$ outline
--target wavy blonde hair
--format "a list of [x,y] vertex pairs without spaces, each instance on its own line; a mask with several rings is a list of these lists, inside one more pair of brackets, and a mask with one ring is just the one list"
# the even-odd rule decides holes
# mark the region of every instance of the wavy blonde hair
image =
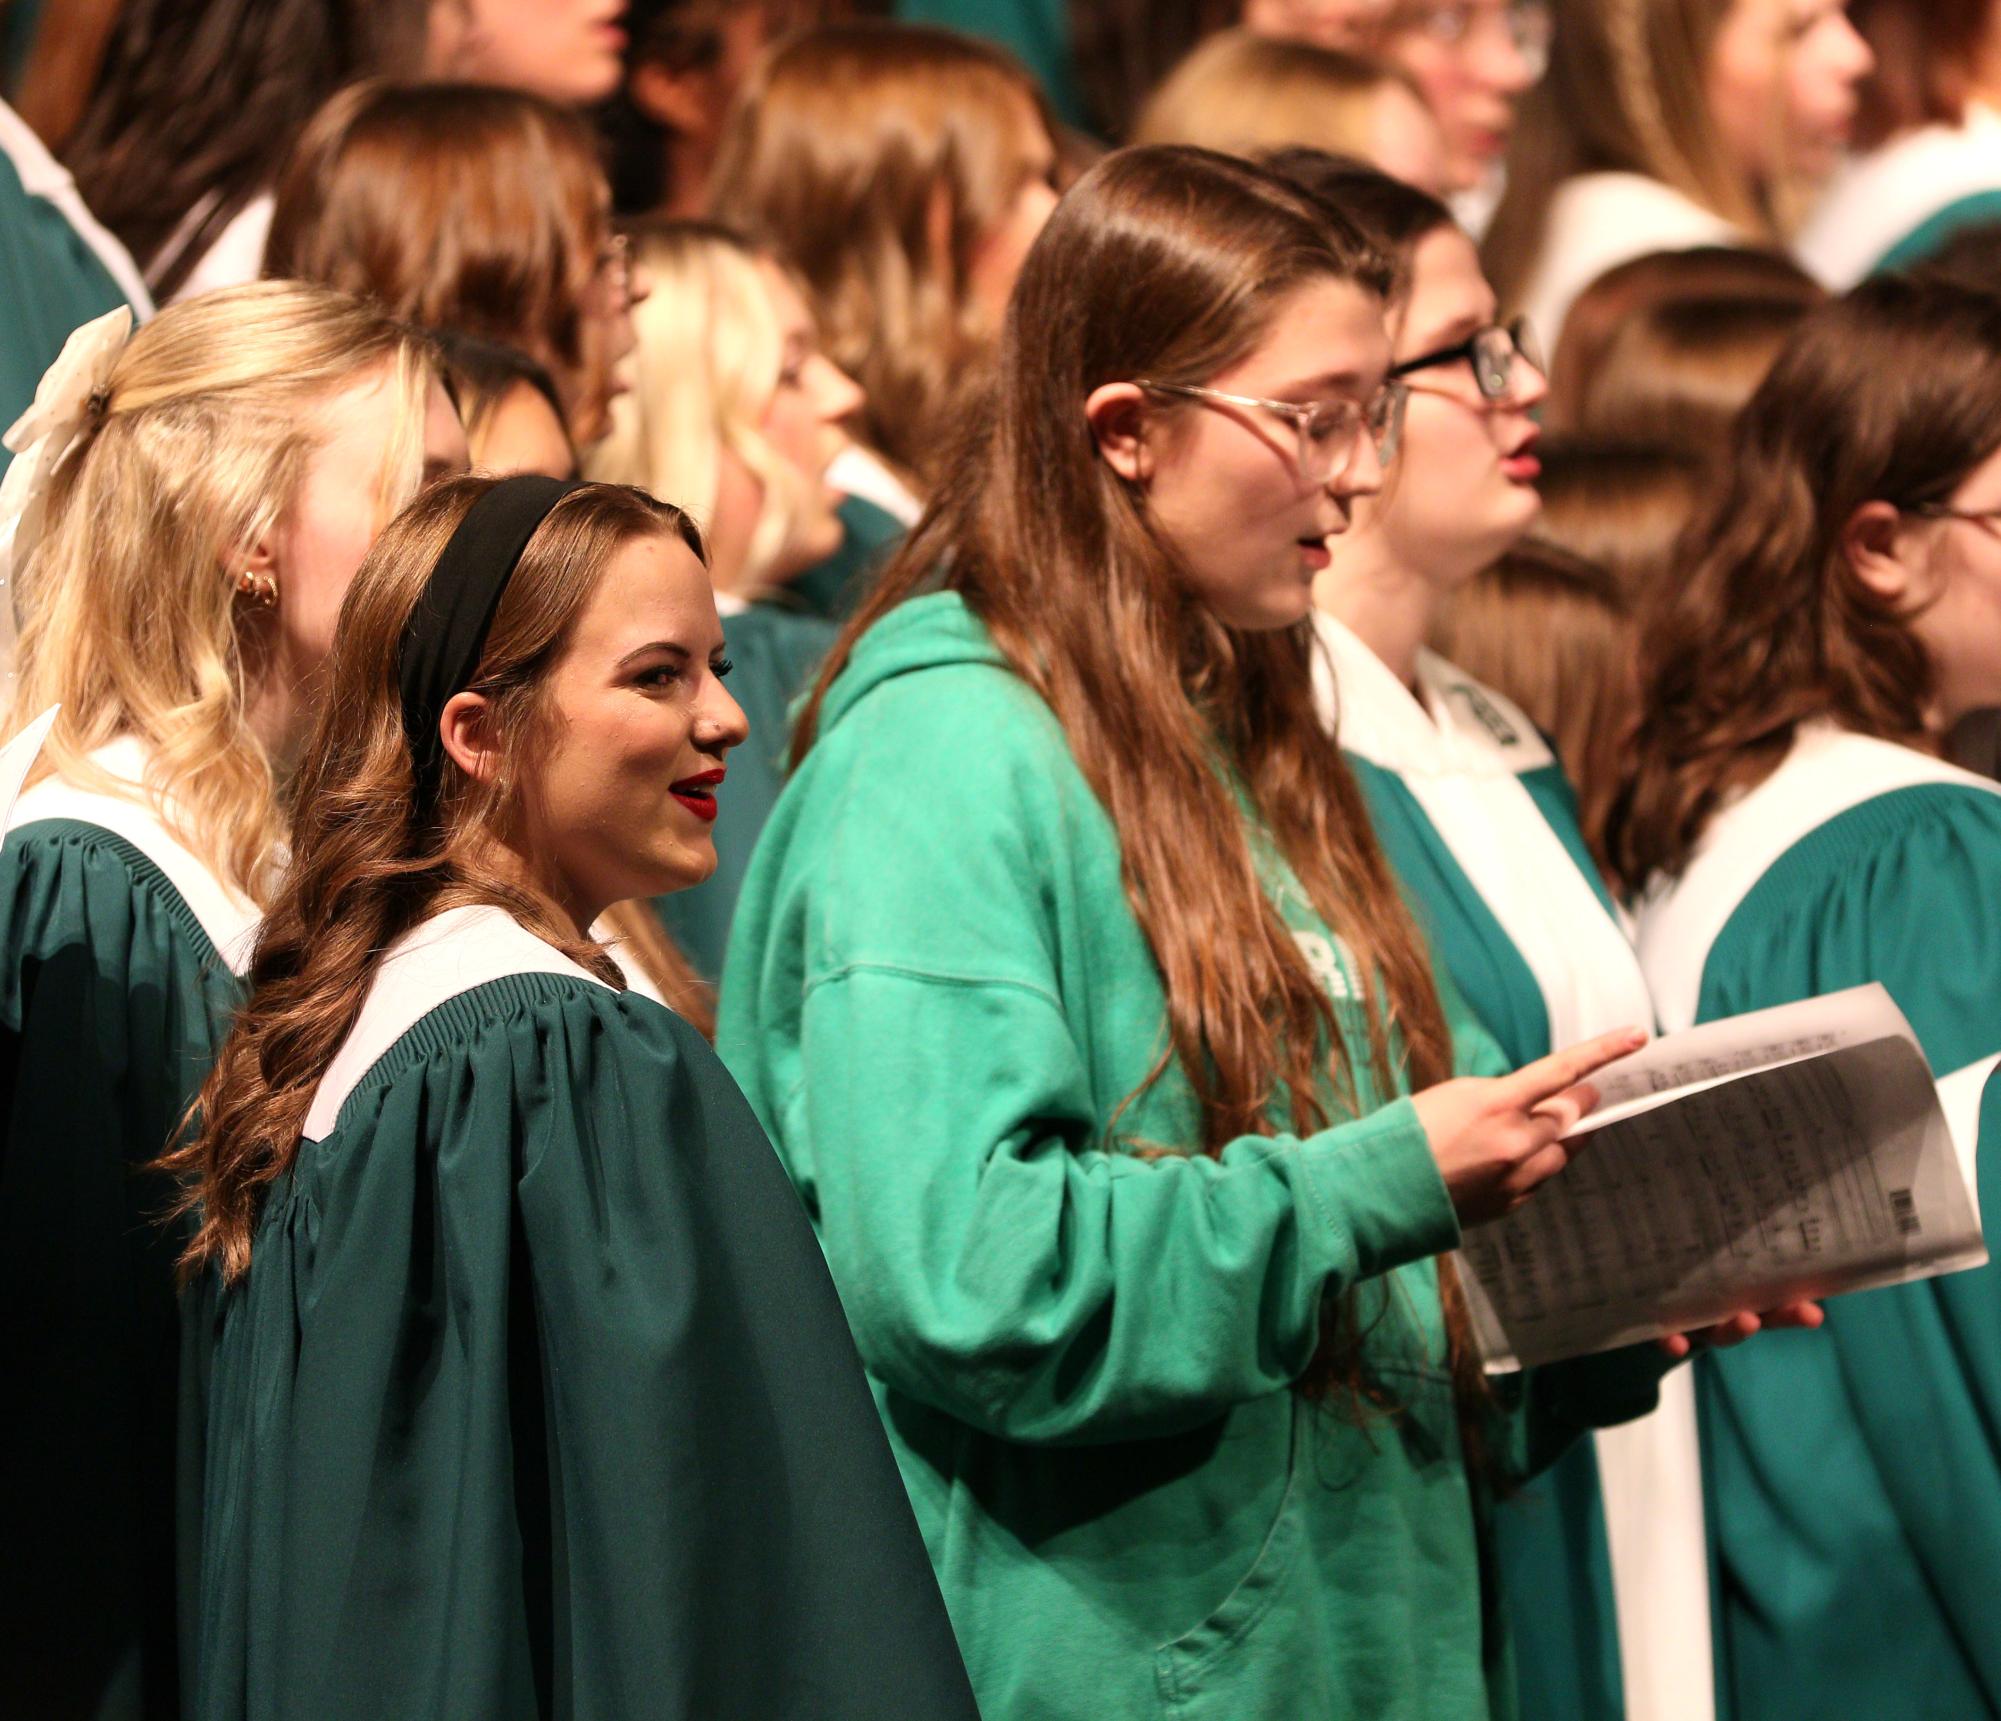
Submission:
[[1240,28],[1218,32],[1195,49],[1172,72],[1141,109],[1130,141],[1136,144],[1187,144],[1245,155],[1307,143],[1366,159],[1374,155],[1377,106],[1387,89],[1402,88],[1421,106],[1423,99],[1407,75],[1383,63],[1311,43],[1266,38]]
[[146,797],[175,835],[233,888],[260,905],[268,894],[267,862],[285,827],[272,762],[246,723],[247,674],[232,556],[278,528],[298,490],[320,434],[316,408],[331,394],[387,366],[399,412],[374,497],[378,522],[385,522],[415,495],[422,475],[423,426],[433,365],[420,334],[343,294],[294,282],[265,282],[203,296],[167,310],[133,337],[116,361],[104,399],[55,479],[43,534],[16,579],[20,653],[5,726],[10,733],[53,704],[62,708],[34,771],[114,793],[124,790],[90,755],[120,736],[135,736],[150,749]]
[[632,312],[638,343],[632,362],[632,390],[612,401],[612,431],[585,461],[592,479],[633,485],[676,502],[708,526],[717,504],[724,451],[734,453],[760,484],[764,500],[743,570],[718,571],[718,585],[747,597],[764,588],[809,499],[801,474],[763,437],[758,424],[781,379],[783,343],[778,317],[760,268],[761,254],[733,232],[712,223],[676,221],[642,224],[632,231],[634,261],[651,280],[650,296]]

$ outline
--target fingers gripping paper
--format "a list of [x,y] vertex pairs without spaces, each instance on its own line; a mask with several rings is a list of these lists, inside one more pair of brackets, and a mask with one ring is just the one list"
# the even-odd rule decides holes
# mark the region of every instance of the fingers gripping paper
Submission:
[[1914,1034],[1886,990],[1876,984],[1699,1027],[1654,1043],[1600,1075],[1601,1108],[1568,1133],[1583,1148],[1570,1167],[1509,1218],[1469,1233],[1464,1246],[1476,1333],[1489,1371],[1512,1370],[1701,1327],[1734,1313],[1953,1272],[1985,1263],[1973,1163],[1981,1091],[1997,1060],[1989,1060],[1936,1084]]

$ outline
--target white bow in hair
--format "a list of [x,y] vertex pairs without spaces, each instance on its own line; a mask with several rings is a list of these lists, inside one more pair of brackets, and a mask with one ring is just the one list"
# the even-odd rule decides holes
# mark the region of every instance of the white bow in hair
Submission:
[[74,330],[40,383],[33,403],[0,440],[16,457],[0,481],[0,670],[11,676],[17,623],[13,580],[41,533],[48,495],[56,473],[83,431],[93,398],[108,387],[112,371],[134,325],[131,309],[122,306]]

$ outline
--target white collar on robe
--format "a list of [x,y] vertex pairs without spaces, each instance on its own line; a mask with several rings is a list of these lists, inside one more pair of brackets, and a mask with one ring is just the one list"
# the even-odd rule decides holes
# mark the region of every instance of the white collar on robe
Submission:
[[502,978],[520,974],[548,974],[575,979],[608,992],[603,982],[494,905],[474,905],[444,911],[405,933],[381,959],[356,1022],[323,1075],[302,1130],[303,1139],[317,1141],[332,1133],[343,1104],[367,1074],[420,1020],[455,997]]
[[825,474],[825,483],[835,490],[870,503],[892,516],[907,529],[916,524],[924,510],[921,501],[908,487],[878,456],[856,444],[849,443],[830,463]]
[[63,819],[96,826],[124,839],[154,864],[182,898],[229,969],[241,977],[247,970],[261,916],[259,909],[219,877],[168,826],[145,783],[150,754],[144,742],[128,734],[91,753],[92,763],[125,786],[122,794],[81,786],[52,774],[21,793],[6,824],[10,832],[37,821]]
[[1574,299],[1611,268],[1655,252],[1685,250],[1710,245],[1745,245],[1757,242],[1728,221],[1672,187],[1644,175],[1627,172],[1596,172],[1571,177],[1551,197],[1538,259],[1521,296],[1520,310],[1530,319],[1546,351],[1554,351]]
[[1979,102],[1969,104],[1963,124],[1923,126],[1847,162],[1830,181],[1797,239],[1796,250],[1803,265],[1832,292],[1844,292],[1865,277],[1896,245],[1930,217],[1961,199],[1983,192],[2001,190],[2001,112]]
[[0,102],[0,152],[6,153],[21,181],[24,191],[53,205],[97,258],[132,307],[136,319],[142,322],[154,315],[154,303],[143,278],[126,247],[93,216],[84,203],[69,172],[58,163],[31,128],[4,102]]
[[1545,1003],[1553,1049],[1620,1026],[1654,1027],[1653,1010],[1636,956],[1624,932],[1519,778],[1555,760],[1533,724],[1513,703],[1426,650],[1417,657],[1421,702],[1354,632],[1322,611],[1313,618],[1319,644],[1314,669],[1318,709],[1343,748],[1400,778],[1533,975]]
[[1638,950],[1667,1032],[1694,1025],[1705,967],[1714,944],[1740,904],[1776,862],[1797,843],[1839,815],[1897,789],[1939,783],[2001,794],[2001,786],[1915,749],[1817,722],[1801,725],[1788,755],[1768,778],[1730,801],[1712,817],[1680,875],[1651,879],[1638,909]]

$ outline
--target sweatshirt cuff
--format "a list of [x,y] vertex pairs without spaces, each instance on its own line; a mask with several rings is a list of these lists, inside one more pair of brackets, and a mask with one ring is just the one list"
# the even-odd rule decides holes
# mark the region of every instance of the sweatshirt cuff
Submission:
[[1678,1364],[1657,1344],[1648,1342],[1546,1365],[1533,1371],[1535,1391],[1540,1395],[1544,1413],[1572,1429],[1583,1430],[1613,1426],[1651,1412],[1658,1404],[1660,1380]]
[[1307,1178],[1322,1212],[1353,1247],[1357,1277],[1369,1277],[1458,1248],[1461,1228],[1414,1107],[1407,1097],[1313,1138],[1304,1151]]

